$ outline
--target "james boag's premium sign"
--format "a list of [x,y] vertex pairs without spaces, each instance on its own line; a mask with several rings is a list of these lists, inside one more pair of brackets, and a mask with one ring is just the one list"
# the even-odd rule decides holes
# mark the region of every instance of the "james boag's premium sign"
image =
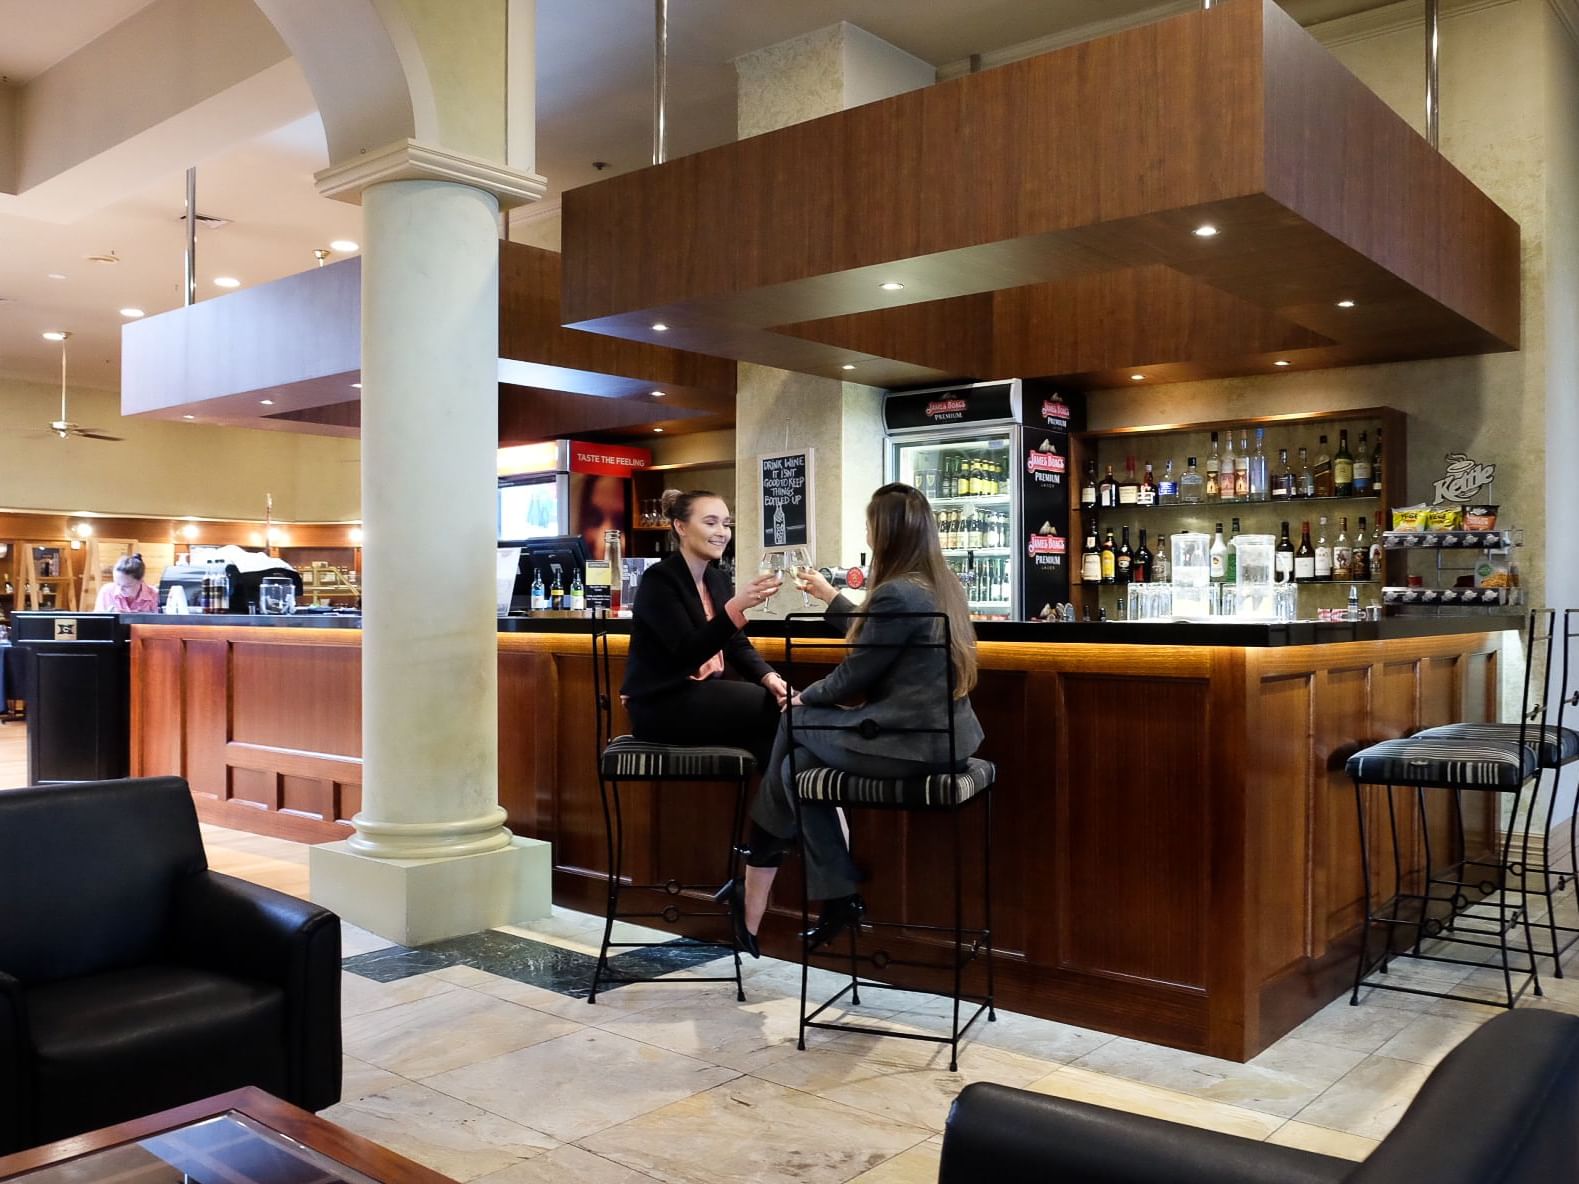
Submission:
[[769,549],[790,546],[812,547],[812,448],[790,453],[760,456],[761,547]]
[[1027,618],[1048,617],[1067,600],[1069,592],[1068,553],[1067,539],[1059,527],[1068,522],[1068,436],[1061,431],[1028,429],[1024,433],[1024,461],[1021,471],[1021,508],[1024,538],[1023,612]]

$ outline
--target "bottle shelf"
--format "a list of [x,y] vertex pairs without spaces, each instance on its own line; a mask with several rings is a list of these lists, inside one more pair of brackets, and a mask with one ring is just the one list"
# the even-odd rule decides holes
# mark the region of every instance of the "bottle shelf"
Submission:
[[1156,511],[1200,511],[1223,507],[1250,508],[1286,508],[1306,505],[1351,502],[1374,502],[1380,500],[1378,495],[1364,494],[1351,496],[1324,496],[1309,498],[1254,500],[1221,500],[1214,502],[1205,501],[1190,503],[1181,502],[1148,505],[1128,504],[1104,507],[1081,504],[1080,512],[1087,514],[1100,514],[1131,511],[1151,512]]
[[967,505],[984,506],[1009,506],[1011,499],[1010,494],[998,494],[994,495],[968,495],[944,497],[929,497],[928,501],[933,507],[953,508]]
[[943,554],[964,556],[972,554],[976,556],[986,558],[1007,556],[1011,554],[1011,548],[1007,547],[947,547],[941,549]]
[[1508,529],[1485,530],[1409,531],[1387,531],[1383,533],[1383,545],[1386,550],[1457,550],[1461,551],[1480,550],[1506,550],[1518,544],[1515,531]]

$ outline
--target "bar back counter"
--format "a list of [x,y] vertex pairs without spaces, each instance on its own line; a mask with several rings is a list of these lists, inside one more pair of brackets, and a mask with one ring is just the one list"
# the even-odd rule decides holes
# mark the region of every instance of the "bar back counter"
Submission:
[[[1362,887],[1354,796],[1343,762],[1359,746],[1435,724],[1494,718],[1502,631],[1518,622],[1484,617],[1320,625],[982,625],[976,708],[988,738],[981,754],[998,764],[993,879],[1000,1006],[1235,1060],[1251,1057],[1341,992],[1357,947]],[[345,837],[360,801],[360,633],[352,620],[132,617],[123,618],[131,646],[131,773],[185,775],[206,821],[313,842]],[[556,903],[598,913],[604,900],[604,826],[596,779],[589,621],[507,621],[499,633],[500,797],[514,831],[553,843]],[[864,890],[875,912],[899,918],[940,916],[947,819],[866,812],[855,821],[854,852],[872,875]],[[717,872],[717,820],[730,805],[717,787],[673,785],[630,799],[625,820],[631,876],[641,883],[655,870],[699,884]],[[798,867],[790,861],[762,938],[768,953],[798,959]],[[753,639],[770,662],[783,660],[783,623],[751,626]],[[1492,820],[1477,804],[1467,826],[1468,846],[1484,851]],[[1391,851],[1377,843],[1378,897],[1394,892]],[[923,954],[924,934],[901,935],[888,944],[894,957]],[[1450,850],[1447,815],[1431,819],[1435,850]],[[1406,875],[1424,856],[1413,846],[1401,852]]]

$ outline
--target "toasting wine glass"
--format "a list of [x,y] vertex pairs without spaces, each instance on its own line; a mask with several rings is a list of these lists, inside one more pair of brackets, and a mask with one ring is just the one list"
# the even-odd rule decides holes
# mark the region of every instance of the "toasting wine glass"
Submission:
[[[791,567],[786,552],[781,550],[762,551],[757,567],[758,576],[770,575],[775,577],[778,583],[778,587],[782,588],[786,570]],[[774,596],[778,595],[776,589]],[[766,601],[763,607],[767,607]]]
[[[787,567],[796,574],[803,570],[811,568],[811,560],[808,548],[801,546],[796,546],[787,549],[784,553]],[[803,608],[809,609],[812,607],[812,602],[807,592],[802,590]]]

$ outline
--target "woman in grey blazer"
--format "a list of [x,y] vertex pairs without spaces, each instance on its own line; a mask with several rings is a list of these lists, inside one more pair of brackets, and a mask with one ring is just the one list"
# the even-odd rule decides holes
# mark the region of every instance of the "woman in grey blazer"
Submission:
[[[837,614],[871,614],[847,618],[851,646],[842,664],[793,697],[787,709],[795,714],[794,773],[825,765],[870,778],[906,778],[946,770],[950,755],[947,735],[913,730],[948,726],[941,689],[953,665],[954,760],[960,768],[984,738],[967,696],[976,681],[976,640],[962,584],[942,556],[934,518],[926,498],[912,486],[896,483],[877,489],[867,508],[867,534],[872,556],[870,592],[859,608],[812,569],[797,571],[797,586],[828,604],[833,621],[844,624]],[[782,722],[751,813],[753,827],[743,893],[736,900],[736,923],[743,945],[753,952],[776,869],[797,829],[788,720]],[[860,877],[851,857],[841,814],[828,804],[803,802],[799,813],[809,895],[826,903],[813,936],[814,945],[824,943],[860,916],[863,906],[855,888]],[[951,650],[917,645],[942,641],[941,621],[882,615],[941,612],[948,617]],[[817,731],[821,724],[837,724],[840,731]],[[867,720],[875,726],[863,732],[854,729]]]

